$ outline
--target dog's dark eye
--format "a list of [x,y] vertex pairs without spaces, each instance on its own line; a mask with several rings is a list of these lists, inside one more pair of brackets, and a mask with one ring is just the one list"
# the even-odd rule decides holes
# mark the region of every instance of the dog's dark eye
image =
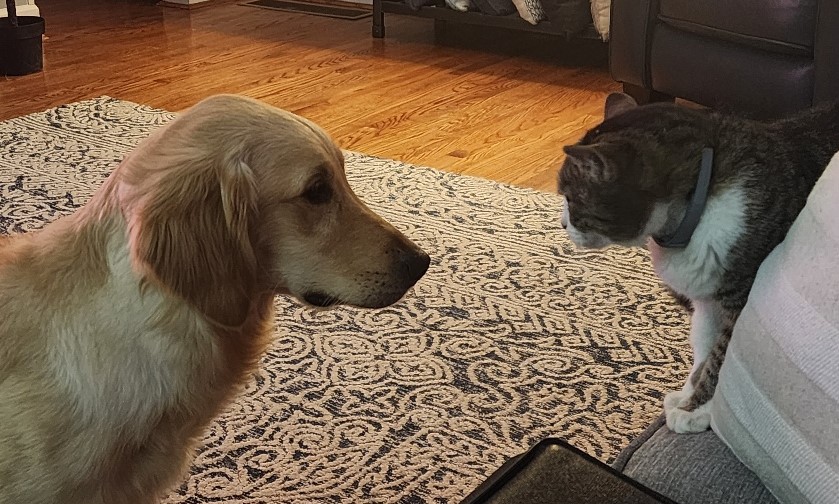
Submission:
[[312,204],[323,204],[329,201],[332,196],[332,189],[328,183],[324,181],[318,181],[308,187],[302,195],[302,197]]

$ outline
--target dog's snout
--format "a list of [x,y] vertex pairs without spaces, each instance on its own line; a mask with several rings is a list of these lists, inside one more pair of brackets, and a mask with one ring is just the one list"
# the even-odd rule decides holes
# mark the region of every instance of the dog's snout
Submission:
[[403,273],[406,277],[406,280],[412,284],[417,282],[428,270],[430,263],[430,256],[423,251],[418,249],[399,249],[397,253],[397,266]]

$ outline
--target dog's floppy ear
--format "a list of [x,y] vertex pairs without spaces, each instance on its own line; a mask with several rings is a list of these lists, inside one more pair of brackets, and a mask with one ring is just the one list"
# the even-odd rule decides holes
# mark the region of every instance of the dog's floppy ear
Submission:
[[228,168],[222,169],[219,176],[222,205],[226,223],[229,230],[242,244],[248,244],[249,259],[253,259],[253,251],[250,240],[250,231],[251,219],[255,217],[256,210],[257,194],[256,186],[252,170],[243,160],[234,160],[228,162]]
[[257,209],[257,194],[253,172],[245,162],[239,159],[201,160],[182,160],[176,165],[153,174],[159,178],[150,185],[141,200],[132,230],[134,254],[164,288],[185,299],[210,319],[229,326],[236,326],[245,321],[253,293],[247,290],[255,284],[257,264],[252,241]]

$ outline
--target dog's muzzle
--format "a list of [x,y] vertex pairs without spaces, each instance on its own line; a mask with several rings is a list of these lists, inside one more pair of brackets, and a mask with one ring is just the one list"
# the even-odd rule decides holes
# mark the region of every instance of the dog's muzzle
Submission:
[[413,250],[400,250],[397,260],[397,267],[400,271],[409,287],[415,284],[428,270],[430,263],[430,256],[421,250],[411,251]]

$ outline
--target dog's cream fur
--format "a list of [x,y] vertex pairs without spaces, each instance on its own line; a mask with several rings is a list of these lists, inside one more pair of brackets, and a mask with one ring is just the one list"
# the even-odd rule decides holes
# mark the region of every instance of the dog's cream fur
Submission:
[[323,304],[336,302],[377,308],[397,301],[428,268],[428,256],[362,204],[346,183],[341,152],[319,127],[299,117],[246,98],[224,95],[206,99],[148,138],[126,158],[84,208],[33,233],[0,239],[0,504],[144,504],[158,501],[184,474],[203,429],[239,390],[268,344],[274,293],[286,293],[303,299],[316,292]]

